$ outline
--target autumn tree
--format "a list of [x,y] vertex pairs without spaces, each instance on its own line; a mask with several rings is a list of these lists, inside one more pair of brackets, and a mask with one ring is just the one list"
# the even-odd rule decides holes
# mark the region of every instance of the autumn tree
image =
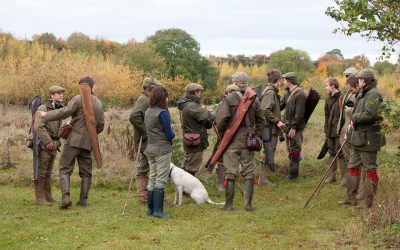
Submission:
[[374,66],[373,66],[376,71],[381,75],[385,74],[389,74],[393,73],[396,69],[396,66],[391,63],[387,60],[383,60],[385,61],[379,61],[375,62]]
[[63,44],[61,39],[57,39],[55,35],[52,33],[51,33],[46,32],[39,35],[34,35],[33,37],[33,41],[35,41],[42,45],[47,45],[54,48],[58,50],[60,50],[64,48],[64,44]]
[[90,37],[80,32],[73,32],[67,39],[67,46],[72,50],[78,52],[84,52],[82,53],[92,54],[95,50],[95,42],[90,39]]
[[281,50],[271,53],[270,57],[269,68],[273,68],[278,69],[283,73],[290,72],[296,72],[299,82],[303,81],[314,69],[313,65],[310,58],[306,52],[287,47],[283,50]]
[[360,34],[368,40],[378,40],[383,42],[382,55],[389,57],[399,43],[400,39],[400,1],[396,0],[335,0],[336,6],[328,7],[325,13],[327,15],[334,19],[341,24],[341,27],[335,29],[334,32],[341,32],[346,35],[350,36],[354,34]]

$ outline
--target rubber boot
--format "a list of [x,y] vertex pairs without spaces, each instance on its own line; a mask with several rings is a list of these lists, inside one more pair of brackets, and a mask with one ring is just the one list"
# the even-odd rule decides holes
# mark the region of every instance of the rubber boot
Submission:
[[332,164],[330,171],[328,174],[328,176],[325,181],[326,185],[328,183],[332,183],[336,182],[337,163],[337,161],[333,162],[334,156],[330,156],[329,159],[329,167]]
[[294,179],[297,179],[299,175],[299,168],[300,162],[298,161],[294,161],[292,162],[293,168],[293,173]]
[[267,164],[263,163],[260,165],[259,172],[258,184],[262,185],[266,185],[273,186],[273,185],[267,178],[267,171],[268,167],[270,170],[270,166]]
[[[374,197],[377,191],[378,179],[376,171],[369,171],[371,172],[367,172],[367,177],[364,182],[363,191],[363,198],[360,205],[356,207],[359,208],[363,209],[372,207]],[[373,177],[375,174],[375,178]]]
[[233,179],[226,179],[225,191],[226,195],[226,201],[224,207],[222,207],[222,210],[230,211],[233,210],[233,204],[235,185],[235,180]]
[[52,203],[56,202],[55,201],[52,195],[52,190],[51,186],[52,182],[51,176],[47,176],[45,177],[44,194],[45,198],[48,202]]
[[147,191],[147,208],[148,206],[147,215],[151,216],[152,214],[153,216],[154,210],[154,202],[153,193],[155,192],[148,190]]
[[299,162],[297,161],[290,160],[289,175],[285,178],[289,180],[294,180],[298,178],[299,172]]
[[61,176],[60,177],[60,184],[62,196],[62,202],[60,208],[62,209],[66,209],[72,205],[72,203],[70,197],[70,176],[68,175],[63,175]]
[[222,164],[218,164],[218,168],[216,170],[216,189],[221,192],[225,190],[223,183],[224,183],[224,170],[225,170]]
[[[350,173],[347,177],[346,179],[347,195],[346,199],[337,203],[340,205],[349,205],[353,206],[357,205],[356,196],[359,184],[360,178],[359,172],[358,174],[352,174]],[[352,169],[349,169],[349,173],[351,170]]]
[[144,175],[145,176],[137,176],[136,179],[136,187],[138,195],[138,200],[139,204],[143,205],[147,204],[147,199],[148,201],[147,195],[147,191],[146,191],[148,183],[148,177]]
[[44,194],[44,192],[45,178],[38,178],[37,182],[37,186],[35,194],[36,198],[35,204],[38,205],[51,205],[53,204],[49,202],[45,199]]
[[85,207],[87,206],[88,193],[89,193],[91,182],[91,178],[89,177],[82,177],[81,181],[81,185],[80,198],[76,205],[79,205]]
[[153,216],[160,218],[170,218],[171,216],[171,215],[164,213],[163,209],[164,197],[164,189],[159,188],[155,188],[153,191],[153,205],[154,207]]
[[245,205],[245,210],[248,211],[253,211],[252,202],[254,187],[254,183],[253,179],[245,179],[244,184],[244,196],[246,204]]
[[364,198],[364,186],[366,179],[366,171],[363,167],[361,170],[361,184],[356,197],[357,200],[363,200]]
[[344,158],[338,158],[338,165],[340,172],[341,180],[339,184],[338,183],[338,187],[346,187],[347,170],[347,165]]

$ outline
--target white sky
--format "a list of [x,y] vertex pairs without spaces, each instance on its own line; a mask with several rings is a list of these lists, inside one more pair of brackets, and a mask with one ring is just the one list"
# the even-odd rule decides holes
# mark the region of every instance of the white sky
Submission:
[[[132,38],[138,41],[142,41],[160,29],[172,28],[180,28],[192,35],[200,44],[202,54],[206,55],[247,54],[245,55],[266,54],[287,47],[304,50],[315,60],[330,50],[338,47],[347,58],[356,55],[365,54],[373,63],[380,54],[381,42],[369,42],[360,37],[347,37],[341,34],[332,34],[332,30],[340,25],[324,14],[327,7],[335,5],[333,0],[282,0],[278,1],[266,0],[143,0],[62,0],[0,0],[0,29],[5,32],[10,32],[19,38],[30,38],[34,34],[39,34],[45,32],[52,32],[58,37],[66,38],[73,32],[77,31],[82,32],[92,37],[100,37],[120,42],[126,42]],[[398,54],[392,56],[391,62],[395,62]]]

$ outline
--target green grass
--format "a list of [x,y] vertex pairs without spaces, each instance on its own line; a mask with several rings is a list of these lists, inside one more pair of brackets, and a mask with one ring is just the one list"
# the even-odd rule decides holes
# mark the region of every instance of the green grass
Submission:
[[[174,217],[167,220],[146,216],[146,207],[138,205],[134,196],[130,200],[124,216],[121,215],[126,195],[126,189],[93,188],[90,193],[88,208],[82,208],[74,205],[71,209],[66,211],[58,209],[58,204],[50,207],[33,205],[33,190],[29,187],[14,187],[6,185],[1,186],[2,199],[0,205],[1,216],[0,249],[44,249],[48,248],[69,249],[78,248],[101,249],[157,248],[166,249],[182,248],[221,249],[251,249],[272,248],[276,249],[305,248],[367,247],[369,243],[362,240],[359,214],[354,208],[337,206],[335,202],[344,197],[344,190],[332,185],[327,186],[317,201],[313,201],[307,210],[302,208],[318,180],[317,176],[309,179],[304,177],[295,182],[273,179],[276,186],[272,188],[256,186],[254,201],[255,211],[249,213],[244,210],[242,190],[242,182],[237,186],[234,203],[235,210],[231,212],[222,211],[215,205],[197,205],[186,195],[182,206],[174,206],[165,210]],[[207,178],[206,185],[214,201],[224,201],[224,194],[214,190],[212,180]],[[72,198],[76,202],[79,192],[77,187],[72,189]],[[173,188],[169,186],[169,200],[173,202]],[[58,189],[53,188],[58,201],[60,197]]]
[[[23,139],[27,130],[26,110],[16,107],[9,110],[3,109],[0,131],[1,142],[0,147],[2,159],[8,154],[12,162],[17,163],[16,168],[0,171],[0,249],[74,249],[78,248],[93,249],[193,249],[317,249],[350,248],[371,249],[377,247],[400,246],[400,229],[398,222],[384,228],[377,223],[370,223],[374,228],[370,227],[367,220],[369,212],[361,212],[351,207],[340,207],[335,203],[345,197],[345,190],[334,185],[326,185],[317,200],[313,200],[307,209],[303,209],[304,204],[319,181],[325,168],[325,161],[319,161],[315,159],[323,143],[323,103],[321,103],[311,118],[304,133],[303,153],[305,160],[301,162],[300,179],[294,182],[289,182],[281,179],[287,172],[288,161],[284,142],[278,145],[276,161],[281,167],[276,173],[270,174],[269,178],[276,186],[271,188],[256,186],[254,200],[255,211],[250,213],[244,210],[242,191],[244,184],[240,181],[236,189],[233,212],[222,211],[215,205],[196,205],[188,196],[184,197],[183,205],[167,208],[166,212],[172,214],[173,218],[166,220],[146,216],[146,207],[137,205],[134,189],[125,214],[121,215],[134,162],[128,160],[129,144],[127,129],[129,110],[111,110],[106,113],[108,130],[101,134],[100,138],[104,160],[103,169],[94,169],[93,186],[89,195],[89,207],[83,208],[74,205],[69,211],[58,210],[59,203],[50,207],[34,206],[34,194],[31,183],[32,170],[31,165],[31,152],[23,146]],[[386,218],[388,192],[395,192],[399,186],[400,171],[398,167],[397,146],[400,140],[400,134],[388,135],[388,143],[379,154],[380,168],[380,184],[376,204],[371,214],[378,221]],[[209,192],[211,199],[217,202],[225,201],[224,194],[214,189],[214,175],[208,175],[202,168],[199,176]],[[79,196],[79,179],[76,168],[72,178],[72,198],[75,203]],[[58,202],[61,198],[57,180],[58,164],[58,155],[53,173],[54,183],[53,192]],[[182,160],[181,145],[176,144],[174,148],[174,161]],[[174,190],[169,182],[167,190],[172,204]],[[174,121],[179,121],[177,109],[170,109]],[[176,122],[175,127],[180,138],[180,124]],[[210,141],[215,141],[214,134],[211,130]],[[210,153],[210,147],[205,153],[205,159]]]

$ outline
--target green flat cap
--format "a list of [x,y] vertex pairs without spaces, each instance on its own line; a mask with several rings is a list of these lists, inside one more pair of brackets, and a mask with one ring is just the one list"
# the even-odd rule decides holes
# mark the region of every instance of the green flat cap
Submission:
[[346,69],[343,73],[343,75],[348,76],[355,75],[353,76],[357,75],[358,71],[357,69],[353,67],[350,67]]
[[147,77],[145,78],[144,79],[142,85],[144,87],[150,87],[152,84],[154,88],[156,86],[159,84],[157,80],[155,78],[151,77]]
[[65,92],[65,89],[60,86],[53,85],[55,86],[51,86],[49,89],[49,94],[51,94]]
[[191,83],[187,84],[184,90],[187,92],[190,92],[199,90],[203,90],[203,88],[200,84],[194,83]]
[[296,73],[294,72],[288,72],[284,74],[280,77],[283,78],[294,78],[292,77],[296,78]]
[[374,71],[371,69],[367,68],[362,70],[355,76],[358,78],[371,78],[376,79],[375,76]]

